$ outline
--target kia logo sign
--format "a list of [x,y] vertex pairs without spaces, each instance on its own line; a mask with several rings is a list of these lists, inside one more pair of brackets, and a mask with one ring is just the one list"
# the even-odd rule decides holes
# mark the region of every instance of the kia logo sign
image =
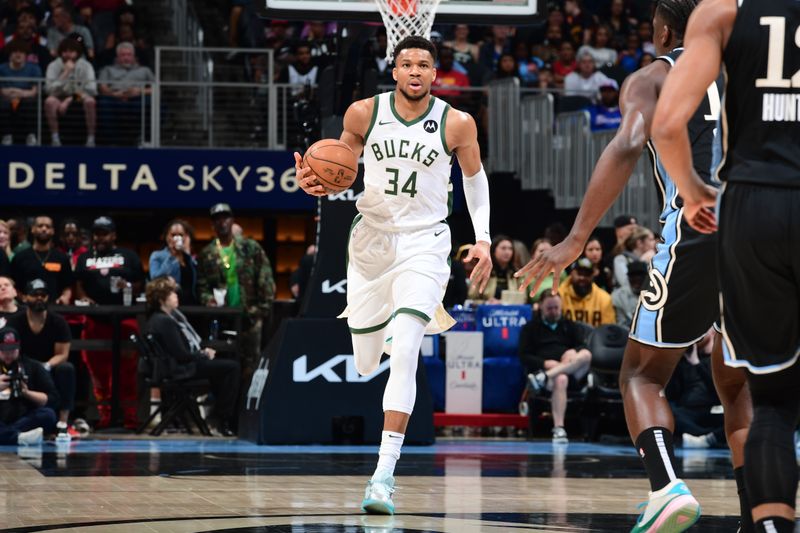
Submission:
[[344,279],[332,285],[330,280],[326,279],[322,283],[321,289],[323,294],[329,294],[333,293],[346,294],[346,289],[347,281],[348,280]]
[[[307,383],[319,377],[329,382],[334,383],[348,382],[349,383],[364,383],[370,381],[383,372],[389,370],[389,360],[382,362],[376,371],[366,376],[359,375],[354,362],[354,356],[350,354],[339,354],[318,366],[309,370],[308,367],[308,355],[303,355],[294,360],[293,365],[293,382],[298,383]],[[341,363],[346,363],[344,366],[344,374],[341,373]]]
[[363,191],[359,193],[355,193],[352,189],[348,189],[342,192],[334,194],[328,194],[328,201],[347,201],[354,202],[361,198]]

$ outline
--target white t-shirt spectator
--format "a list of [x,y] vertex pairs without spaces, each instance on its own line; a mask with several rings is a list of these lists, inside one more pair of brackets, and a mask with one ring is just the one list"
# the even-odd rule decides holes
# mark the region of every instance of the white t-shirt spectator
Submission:
[[580,47],[576,57],[580,57],[582,54],[587,53],[592,56],[598,69],[608,65],[612,65],[616,64],[618,54],[616,50],[609,48],[596,48],[585,44],[584,46]]
[[608,77],[602,73],[596,71],[586,79],[577,72],[573,72],[567,75],[564,84],[567,96],[584,96],[591,99],[596,103],[599,92],[599,88],[609,81]]

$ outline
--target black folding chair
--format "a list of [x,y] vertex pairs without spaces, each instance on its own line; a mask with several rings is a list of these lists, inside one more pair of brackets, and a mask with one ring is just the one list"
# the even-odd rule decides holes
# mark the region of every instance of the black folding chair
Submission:
[[171,424],[180,421],[189,434],[193,434],[191,427],[192,421],[202,435],[210,436],[211,432],[200,412],[198,398],[209,390],[210,382],[206,379],[173,379],[175,365],[173,360],[162,348],[150,333],[143,337],[134,333],[131,337],[139,352],[139,362],[138,371],[143,380],[145,389],[158,388],[162,394],[156,410],[151,413],[148,419],[137,428],[136,433],[141,434],[160,413],[162,419],[149,433],[154,436],[158,436]]

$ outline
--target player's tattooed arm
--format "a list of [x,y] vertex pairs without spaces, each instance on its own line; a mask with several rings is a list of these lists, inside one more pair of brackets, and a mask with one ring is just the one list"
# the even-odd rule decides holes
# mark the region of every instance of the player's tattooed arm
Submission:
[[[519,290],[529,290],[532,296],[551,272],[559,280],[562,271],[580,256],[589,237],[603,216],[614,203],[623,190],[635,167],[650,136],[650,130],[660,87],[668,72],[668,65],[662,61],[657,61],[628,77],[622,87],[620,98],[622,120],[615,136],[604,150],[596,164],[574,225],[566,239],[537,258],[533,259],[514,275],[523,279]],[[554,292],[557,286],[554,282]]]

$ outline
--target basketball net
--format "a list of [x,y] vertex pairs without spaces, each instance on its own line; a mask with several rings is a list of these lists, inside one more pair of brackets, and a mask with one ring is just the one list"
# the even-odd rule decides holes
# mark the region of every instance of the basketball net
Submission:
[[391,63],[394,49],[399,42],[404,38],[411,35],[419,35],[429,40],[436,9],[441,0],[374,0],[378,7],[387,32],[387,39],[386,60]]

